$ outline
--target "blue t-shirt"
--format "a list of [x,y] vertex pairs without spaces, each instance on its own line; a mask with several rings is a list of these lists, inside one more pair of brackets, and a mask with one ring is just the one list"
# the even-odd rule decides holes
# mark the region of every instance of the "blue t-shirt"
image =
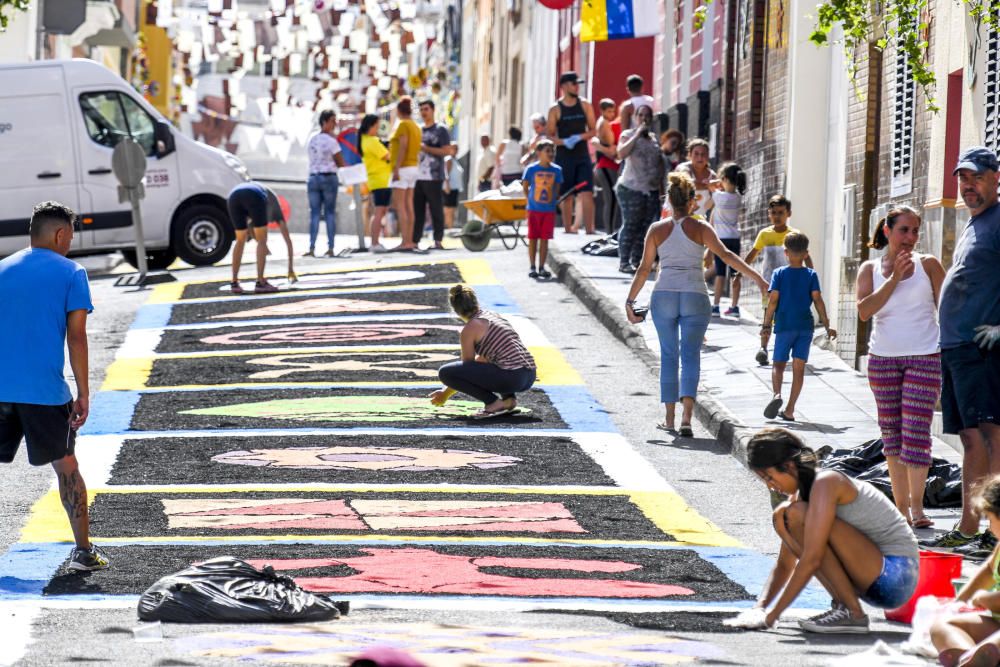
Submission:
[[87,274],[83,267],[51,250],[28,247],[0,261],[0,402],[22,403],[46,405],[61,405],[71,401],[72,395],[64,377],[67,313],[77,310],[93,311]]
[[558,190],[557,185],[563,184],[563,175],[561,167],[553,163],[547,167],[541,165],[537,162],[532,162],[524,171],[522,180],[529,184],[527,207],[529,211],[540,212],[555,212],[557,208]]
[[954,348],[967,343],[973,343],[974,329],[983,324],[1000,325],[1000,205],[995,205],[978,215],[970,219],[956,245],[951,266],[947,273],[942,286],[939,306],[940,344],[942,349]]
[[779,296],[774,325],[774,332],[795,331],[812,331],[815,326],[811,310],[813,291],[820,291],[818,276],[814,270],[807,267],[798,267],[784,266],[775,269],[772,275],[769,291],[777,291]]

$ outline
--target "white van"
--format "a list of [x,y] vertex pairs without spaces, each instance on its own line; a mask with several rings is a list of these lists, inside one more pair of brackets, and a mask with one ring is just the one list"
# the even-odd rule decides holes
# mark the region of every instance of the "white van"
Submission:
[[232,187],[248,179],[246,168],[236,156],[200,143],[179,133],[123,79],[94,61],[79,59],[0,65],[0,257],[28,246],[28,224],[33,205],[44,200],[56,200],[80,212],[81,223],[71,253],[77,255],[122,250],[129,263],[136,264],[135,239],[130,204],[118,202],[118,183],[111,169],[112,148],[128,135],[147,150],[146,196],[142,202],[143,228],[151,268],[165,268],[177,257],[196,266],[211,265],[227,255],[234,236],[225,204]]

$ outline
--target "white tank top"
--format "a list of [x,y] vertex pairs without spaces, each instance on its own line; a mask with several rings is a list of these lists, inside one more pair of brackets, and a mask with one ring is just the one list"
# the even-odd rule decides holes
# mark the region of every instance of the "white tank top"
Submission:
[[654,105],[655,101],[652,96],[643,94],[641,95],[631,97],[629,101],[631,102],[634,114],[642,106],[646,106],[650,107],[651,111],[655,111]]
[[674,221],[671,233],[658,247],[659,270],[653,291],[691,292],[707,294],[707,287],[704,277],[703,268],[704,246],[691,240],[684,231],[682,224]]
[[522,155],[522,147],[520,143],[508,138],[502,144],[504,148],[502,159],[501,171],[502,175],[512,175],[516,174],[520,176],[523,172],[523,168],[520,163]]
[[[932,354],[939,351],[939,336],[938,313],[930,280],[923,267],[920,255],[914,254],[914,273],[908,278],[900,281],[886,303],[873,317],[869,346],[869,353],[885,357],[894,357]],[[883,275],[881,258],[872,264],[873,292],[879,289],[888,279]]]

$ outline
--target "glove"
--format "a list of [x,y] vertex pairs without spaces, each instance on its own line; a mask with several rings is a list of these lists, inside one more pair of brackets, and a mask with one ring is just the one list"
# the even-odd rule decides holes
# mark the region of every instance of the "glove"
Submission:
[[992,350],[997,342],[1000,341],[1000,325],[992,325],[984,324],[974,328],[975,334],[973,340],[982,348],[988,350]]
[[581,140],[579,135],[573,135],[563,140],[563,144],[567,149],[572,150]]
[[749,630],[767,629],[766,616],[765,610],[761,608],[754,608],[744,611],[735,617],[723,621],[723,625],[735,628]]

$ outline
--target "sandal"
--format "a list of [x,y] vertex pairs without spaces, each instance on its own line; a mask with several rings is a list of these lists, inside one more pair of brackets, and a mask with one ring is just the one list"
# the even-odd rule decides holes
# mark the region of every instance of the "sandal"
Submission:
[[934,521],[930,518],[924,514],[919,514],[916,518],[912,520],[911,524],[912,528],[916,529],[920,529],[929,528],[934,526]]
[[505,408],[493,411],[489,411],[483,410],[473,415],[472,418],[476,420],[481,420],[490,419],[501,416],[510,414],[514,412],[517,408]]
[[678,435],[681,437],[693,437],[693,431],[691,425],[682,423],[678,431]]
[[777,415],[783,403],[783,399],[779,396],[776,396],[767,404],[763,412],[765,418],[770,419],[774,419]]
[[239,282],[232,282],[230,286],[230,290],[231,294],[238,295],[242,295],[246,293],[246,291]]
[[275,293],[279,291],[279,288],[265,281],[263,282],[258,282],[255,284],[254,293],[257,294],[262,294]]
[[777,416],[784,421],[794,422],[797,420],[793,417],[789,417],[785,412],[786,411],[780,411]]
[[665,422],[659,422],[655,425],[656,429],[663,431],[672,433],[675,432],[675,428],[671,425],[669,425]]

